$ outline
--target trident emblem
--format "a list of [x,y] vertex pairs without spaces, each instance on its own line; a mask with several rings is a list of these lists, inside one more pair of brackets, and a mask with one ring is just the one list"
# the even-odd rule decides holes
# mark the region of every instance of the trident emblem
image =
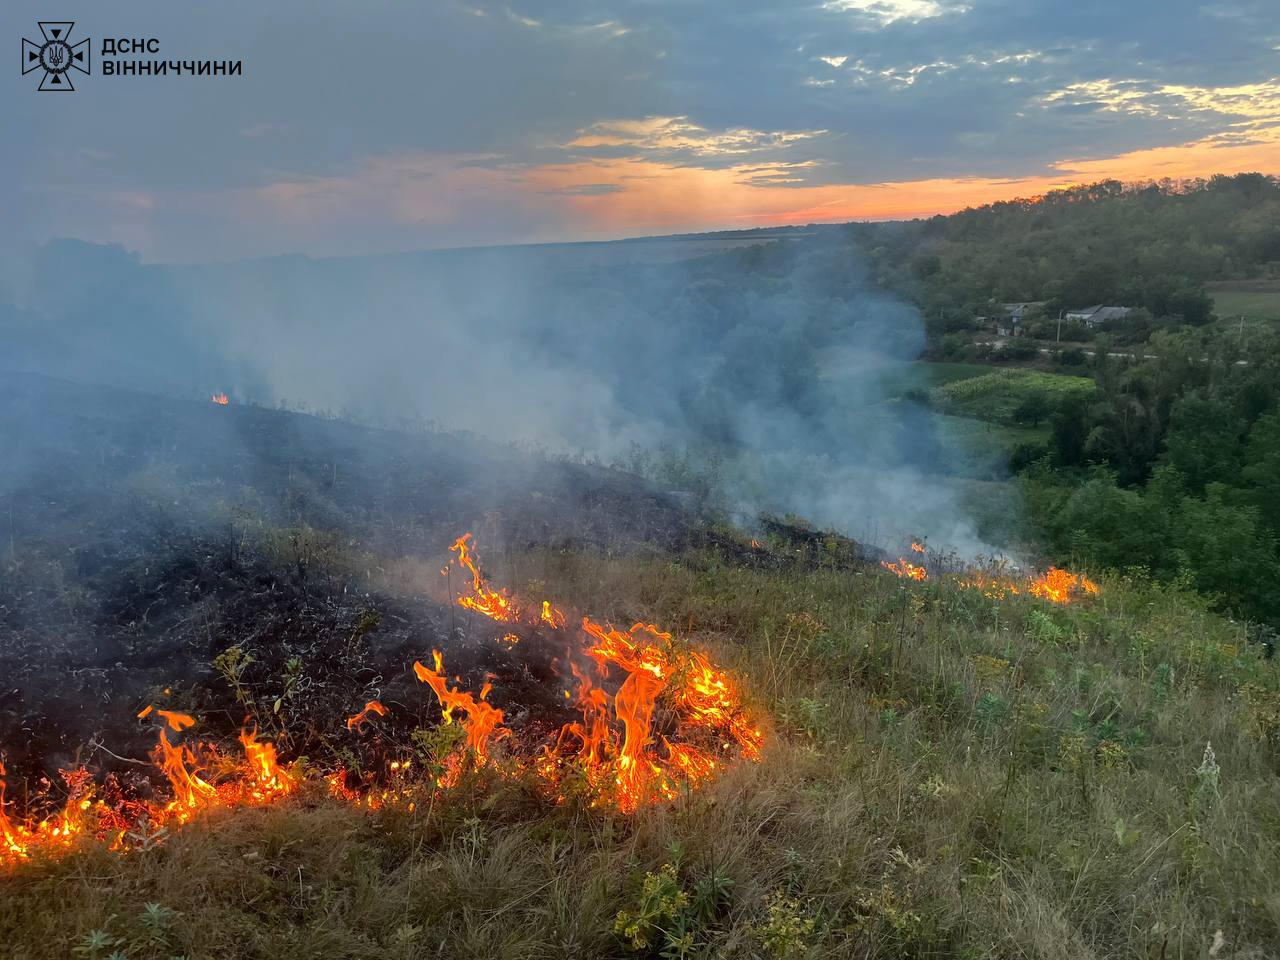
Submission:
[[22,44],[22,71],[23,75],[39,68],[45,72],[39,87],[40,91],[51,91],[74,90],[68,71],[73,68],[87,75],[90,73],[90,42],[88,38],[73,45],[67,39],[75,22],[39,22],[45,42],[38,44],[24,38]]

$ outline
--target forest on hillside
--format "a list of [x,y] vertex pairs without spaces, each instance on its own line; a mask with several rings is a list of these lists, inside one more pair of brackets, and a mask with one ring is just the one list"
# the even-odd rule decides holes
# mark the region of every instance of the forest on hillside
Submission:
[[1155,320],[1174,318],[1193,325],[1207,322],[1213,307],[1203,288],[1208,281],[1259,277],[1275,271],[1280,258],[1280,179],[1255,173],[1130,185],[1111,180],[1051,192],[1043,196],[1000,202],[926,220],[878,224],[851,224],[847,229],[867,253],[877,281],[915,303],[929,319],[933,336],[959,328],[994,302],[1046,301],[1049,313],[1096,303],[1117,303],[1145,309]]
[[[1088,352],[1072,347],[1054,355],[1068,370],[1093,380],[1093,391],[1062,391],[1030,401],[1011,419],[1046,423],[1045,437],[1015,448],[1011,465],[1025,494],[1026,511],[1021,530],[1057,558],[1111,568],[1144,568],[1163,580],[1188,582],[1236,615],[1276,625],[1280,617],[1280,444],[1280,324],[1216,324],[1205,283],[1280,275],[1280,180],[1257,173],[1192,181],[1129,185],[1108,181],[909,223],[849,226],[869,256],[877,281],[914,302],[926,317],[930,349],[941,352],[948,337],[960,337],[994,301],[1047,301],[1046,314],[1098,302],[1141,307],[1116,330],[1098,332]],[[1023,342],[1017,354],[1036,358],[1036,348]]]

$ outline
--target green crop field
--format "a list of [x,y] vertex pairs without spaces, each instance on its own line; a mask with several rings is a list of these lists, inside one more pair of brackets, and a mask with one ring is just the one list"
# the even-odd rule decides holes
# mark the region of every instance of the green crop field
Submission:
[[888,360],[870,363],[864,355],[856,355],[837,350],[829,352],[820,361],[820,373],[823,378],[835,384],[845,381],[854,381],[865,384],[877,384],[876,396],[890,399],[900,397],[913,390],[929,390],[953,382],[982,376],[991,372],[992,367],[978,364],[922,361],[904,362]]
[[1213,292],[1214,311],[1222,320],[1233,320],[1242,316],[1248,319],[1280,320],[1280,291],[1225,290]]
[[1015,412],[1027,398],[1039,395],[1051,405],[1058,400],[1074,394],[1090,394],[1096,389],[1092,380],[1079,377],[1024,370],[998,370],[980,376],[951,382],[935,388],[929,394],[936,408],[946,413],[1006,424],[1013,420]]

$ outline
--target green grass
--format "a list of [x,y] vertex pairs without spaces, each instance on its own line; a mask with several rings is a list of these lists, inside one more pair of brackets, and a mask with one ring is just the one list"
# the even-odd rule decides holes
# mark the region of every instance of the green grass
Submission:
[[731,566],[709,554],[637,557],[562,550],[522,556],[520,588],[626,623],[640,619],[666,624],[741,673],[770,736],[761,764],[735,764],[714,784],[681,802],[628,818],[570,803],[548,809],[518,783],[475,778],[415,809],[360,813],[316,794],[279,808],[213,815],[146,851],[123,856],[92,848],[0,878],[0,956],[21,957],[236,958],[453,958],[674,957],[1203,958],[1220,930],[1230,957],[1266,956],[1280,940],[1280,668],[1248,645],[1241,626],[1211,615],[1196,598],[1135,579],[1108,578],[1098,599],[1076,607],[1055,608],[1025,597],[996,601],[947,583],[905,584],[889,574],[840,568],[772,571]]
[[992,370],[990,366],[961,363],[917,361],[911,362],[886,361],[868,362],[865,354],[849,354],[835,351],[823,359],[821,370],[824,377],[836,382],[845,377],[864,383],[873,380],[878,384],[877,396],[890,399],[898,398],[913,390],[927,390],[950,383],[987,374]]
[[1214,312],[1224,321],[1236,319],[1242,316],[1247,319],[1266,320],[1280,320],[1280,291],[1214,291],[1212,295],[1214,303]]
[[1096,389],[1092,380],[1087,378],[1018,369],[1006,369],[948,383],[930,391],[931,402],[942,412],[999,423],[1011,423],[1020,404],[1029,397],[1040,395],[1051,405],[1070,395],[1088,395]]
[[894,397],[901,396],[913,390],[928,390],[948,384],[989,374],[992,369],[988,366],[961,363],[917,361],[888,368],[881,376],[881,385],[886,396]]
[[1002,478],[1008,475],[1010,455],[1020,443],[1045,443],[1050,435],[1047,423],[1036,427],[1015,425],[974,418],[932,412],[938,426],[938,434],[943,453],[941,463],[945,464],[950,475],[978,478]]

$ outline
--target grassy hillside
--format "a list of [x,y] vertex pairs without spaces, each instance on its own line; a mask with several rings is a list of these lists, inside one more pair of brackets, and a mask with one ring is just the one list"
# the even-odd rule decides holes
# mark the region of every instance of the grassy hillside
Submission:
[[578,798],[550,808],[523,782],[480,770],[449,791],[418,794],[417,804],[364,813],[314,791],[276,808],[213,814],[128,857],[90,848],[53,863],[29,863],[0,878],[0,955],[7,957],[251,958],[574,957],[1203,957],[1220,936],[1230,957],[1263,956],[1280,938],[1279,672],[1237,625],[1208,614],[1192,596],[1134,579],[1108,578],[1098,597],[1068,608],[1021,596],[997,600],[947,582],[906,583],[884,572],[787,562],[789,547],[779,541],[748,564],[705,550],[646,556],[563,549],[517,554],[518,592],[547,595],[624,623],[638,618],[676,626],[679,640],[706,649],[740,673],[769,736],[761,762],[736,765],[703,791],[631,817],[591,808]]

